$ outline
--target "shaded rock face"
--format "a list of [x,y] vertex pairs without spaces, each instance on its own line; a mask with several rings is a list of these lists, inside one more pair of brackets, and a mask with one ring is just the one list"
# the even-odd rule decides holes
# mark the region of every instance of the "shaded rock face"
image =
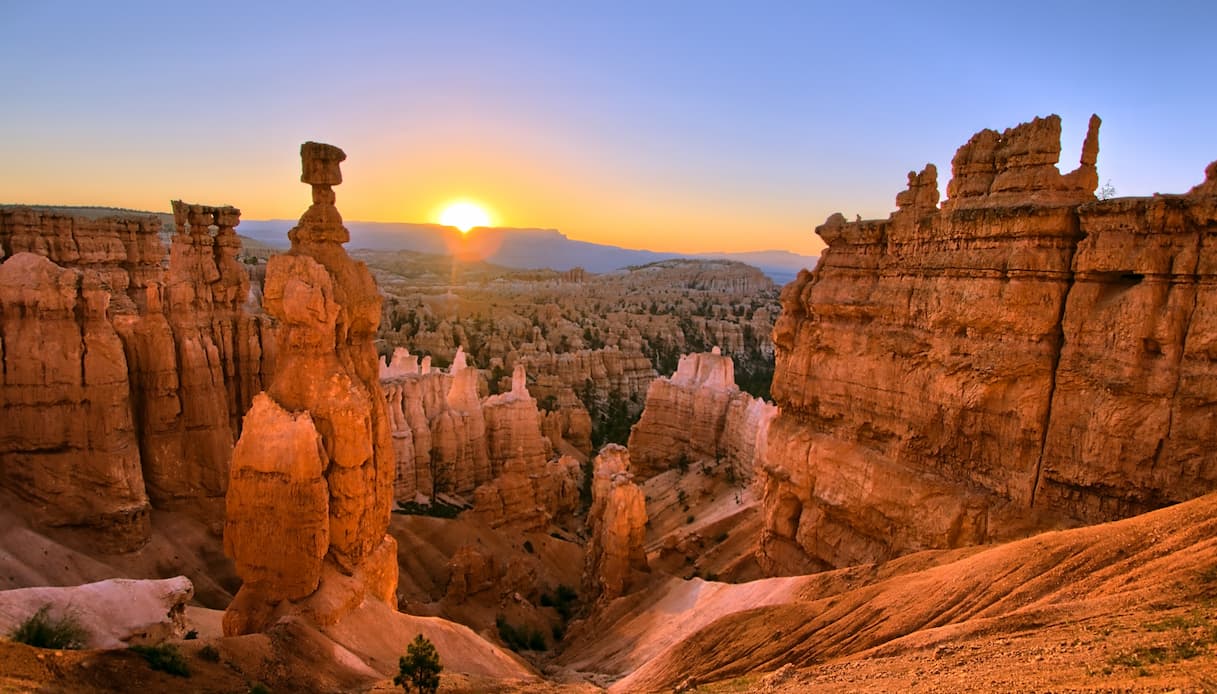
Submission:
[[542,530],[558,517],[572,514],[578,505],[579,460],[568,456],[555,457],[550,439],[541,430],[548,421],[528,391],[523,364],[515,367],[509,392],[478,400],[476,371],[467,365],[463,352],[459,351],[449,373],[424,372],[416,357],[399,348],[391,360],[382,361],[380,371],[391,424],[397,474],[393,496],[403,502],[413,501],[418,495],[429,498],[438,493],[472,494],[475,515],[493,527],[509,526],[522,530]]
[[741,391],[735,383],[733,361],[716,347],[709,353],[689,354],[681,357],[676,371],[671,378],[658,378],[651,382],[641,419],[631,430],[628,446],[636,473],[648,477],[682,463],[725,462],[733,478],[747,483],[753,479],[755,469],[762,464],[769,423],[778,412],[775,406]]
[[1106,521],[1195,496],[1217,486],[1212,387],[1214,362],[1207,317],[1213,263],[1214,191],[1209,182],[1184,195],[1095,202],[1098,118],[1092,118],[1077,171],[1058,173],[1059,119],[1052,116],[999,133],[983,130],[959,150],[953,162],[954,177],[939,210],[934,167],[913,175],[889,220],[848,223],[837,214],[816,230],[829,246],[814,272],[804,272],[782,291],[783,312],[774,332],[778,363],[772,391],[781,412],[770,428],[763,481],[765,525],[758,557],[769,572],[785,573],[878,560],[917,549],[999,541],[1047,527]]
[[[6,417],[0,420],[0,477],[9,489],[32,503],[34,517],[43,524],[93,529],[88,538],[104,551],[130,551],[148,540],[147,505],[223,496],[237,418],[260,387],[263,358],[260,321],[245,308],[249,282],[245,268],[236,261],[238,209],[173,203],[178,224],[166,268],[158,217],[90,219],[17,207],[0,208],[0,244],[13,267],[7,276],[19,288],[4,301],[0,339],[6,355]],[[64,455],[72,458],[71,469],[47,476],[46,469],[65,466]],[[35,270],[28,259],[36,256],[46,261]]]
[[119,321],[131,368],[133,407],[141,434],[140,447],[145,479],[153,503],[192,498],[222,496],[226,489],[229,463],[241,413],[245,412],[261,386],[262,362],[261,331],[258,319],[244,308],[249,291],[249,274],[235,256],[241,247],[234,230],[240,211],[230,207],[210,207],[173,201],[176,230],[170,250],[169,267],[162,286],[151,289],[144,300],[148,310],[136,318]]
[[380,363],[380,372],[389,415],[397,469],[394,497],[402,501],[412,501],[418,493],[429,498],[438,493],[468,494],[493,477],[487,442],[487,426],[477,388],[477,372],[468,366],[463,352],[458,352],[449,371],[445,373],[431,369],[429,357],[420,360],[400,348],[390,361]]
[[606,601],[623,595],[632,588],[634,571],[649,571],[645,547],[647,515],[645,498],[641,488],[633,482],[629,451],[622,446],[610,444],[602,448],[594,463],[592,486],[592,503],[588,515],[590,535],[584,578],[585,586]]
[[257,397],[234,453],[228,490],[225,546],[245,583],[223,616],[226,635],[260,632],[282,613],[296,613],[322,625],[335,623],[370,596],[395,606],[396,544],[386,533],[392,497],[394,459],[388,414],[380,384],[373,340],[380,316],[380,296],[367,267],[350,259],[341,245],[347,238],[331,186],[342,180],[337,166],[346,156],[333,146],[309,143],[302,146],[303,182],[313,185],[313,204],[289,234],[292,250],[269,261],[264,289],[264,310],[277,320],[275,370],[265,393]]
[[89,537],[106,549],[123,550],[141,545],[149,535],[149,505],[141,472],[138,442],[130,408],[128,372],[121,341],[107,317],[110,293],[100,287],[97,273],[90,270],[82,283],[82,272],[57,266],[44,256],[22,251],[0,266],[0,353],[3,357],[3,417],[0,423],[0,484],[37,508],[42,523],[54,526],[78,526],[89,530]]

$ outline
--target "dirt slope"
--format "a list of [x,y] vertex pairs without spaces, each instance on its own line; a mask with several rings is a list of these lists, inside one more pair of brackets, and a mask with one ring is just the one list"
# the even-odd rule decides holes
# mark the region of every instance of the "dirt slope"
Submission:
[[[1041,535],[1001,546],[916,554],[882,565],[868,565],[796,579],[797,587],[771,580],[720,589],[719,600],[698,599],[704,587],[671,588],[610,607],[562,657],[571,668],[595,668],[614,677],[630,672],[611,687],[620,692],[660,691],[678,686],[745,678],[707,691],[804,691],[820,685],[828,689],[955,691],[1173,686],[1201,688],[1217,681],[1217,538],[1217,494],[1119,522]],[[640,638],[640,623],[648,618],[679,633],[677,639]],[[759,596],[730,593],[751,585],[764,586]],[[772,682],[757,674],[792,665]],[[773,592],[791,595],[774,601]]]

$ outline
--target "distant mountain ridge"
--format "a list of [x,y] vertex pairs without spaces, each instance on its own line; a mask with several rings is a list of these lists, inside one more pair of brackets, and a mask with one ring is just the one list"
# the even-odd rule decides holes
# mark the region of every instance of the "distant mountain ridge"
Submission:
[[[346,221],[345,225],[351,233],[350,249],[401,250],[456,256],[468,260],[481,260],[518,269],[549,268],[561,272],[578,266],[596,274],[673,258],[701,258],[736,260],[758,268],[781,286],[792,281],[800,269],[814,267],[818,258],[779,250],[726,253],[677,253],[630,249],[572,239],[554,229],[494,227],[473,229],[465,236],[452,228],[434,224]],[[292,220],[242,220],[238,230],[241,234],[270,245],[286,245],[286,233],[296,222]]]

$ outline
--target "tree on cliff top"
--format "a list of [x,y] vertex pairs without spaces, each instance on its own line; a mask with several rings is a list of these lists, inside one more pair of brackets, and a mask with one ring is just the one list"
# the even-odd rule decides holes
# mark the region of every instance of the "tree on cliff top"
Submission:
[[408,646],[406,655],[399,658],[399,673],[393,680],[394,684],[402,687],[406,693],[417,692],[421,694],[435,694],[440,684],[440,674],[443,668],[437,651],[433,644],[420,633]]

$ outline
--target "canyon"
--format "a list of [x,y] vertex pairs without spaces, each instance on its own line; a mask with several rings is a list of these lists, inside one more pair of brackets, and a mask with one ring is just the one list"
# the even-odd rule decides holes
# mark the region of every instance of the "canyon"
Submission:
[[[241,248],[238,209],[174,202],[168,253],[159,217],[80,217],[24,207],[0,207],[0,353],[4,415],[0,427],[0,607],[6,626],[44,604],[60,615],[85,598],[96,639],[86,657],[64,652],[52,667],[31,647],[0,640],[0,686],[112,692],[135,681],[151,691],[181,689],[170,676],[136,668],[123,645],[173,642],[189,657],[197,685],[219,690],[385,691],[408,641],[421,633],[435,644],[445,664],[442,691],[827,691],[1202,688],[1217,678],[1213,617],[1217,467],[1213,320],[1217,226],[1217,161],[1186,194],[1097,200],[1100,119],[1091,118],[1076,171],[1060,174],[1061,120],[1051,115],[1003,131],[981,130],[957,151],[943,199],[934,164],[911,173],[889,219],[848,221],[837,213],[815,230],[828,245],[819,262],[780,291],[755,269],[724,261],[667,261],[610,272],[519,270],[395,251],[353,250],[335,199],[345,153],[332,145],[304,143],[300,169],[313,197],[281,252]],[[140,610],[107,623],[114,600],[139,600]]]

